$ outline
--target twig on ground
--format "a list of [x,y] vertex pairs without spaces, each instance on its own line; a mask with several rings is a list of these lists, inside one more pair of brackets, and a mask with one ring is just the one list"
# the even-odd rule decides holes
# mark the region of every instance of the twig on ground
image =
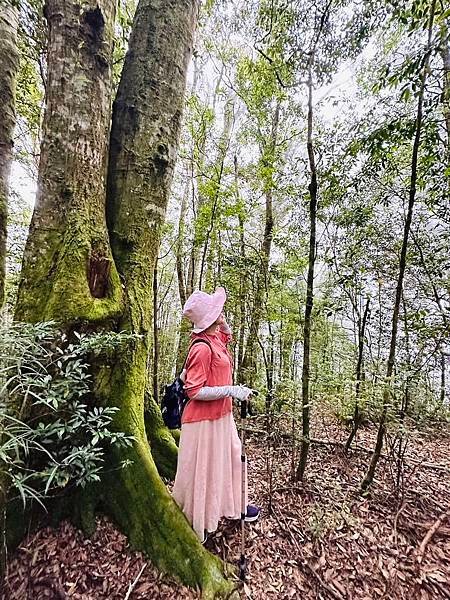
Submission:
[[147,565],[145,564],[144,564],[133,582],[129,585],[128,590],[124,599],[124,600],[128,600],[131,594],[143,572]]
[[315,569],[310,565],[306,559],[303,560],[301,564],[315,577],[322,587],[328,591],[336,600],[344,600],[344,597],[333,587],[324,581]]
[[393,525],[394,541],[394,542],[397,547],[398,543],[398,539],[397,530],[398,520],[400,515],[406,507],[407,505],[408,504],[404,501],[403,501],[395,516]]
[[[307,560],[304,556],[300,546],[297,540],[290,530],[285,522],[286,528],[282,527],[277,514],[274,509],[273,513],[281,527],[283,529],[287,532],[297,550],[298,554],[300,558],[299,566],[303,566],[315,577],[322,587],[328,591],[336,600],[344,600],[344,597],[333,587],[324,581],[323,579],[316,570]],[[280,516],[284,519],[284,518],[283,515]]]
[[294,492],[298,492],[303,490],[304,488],[294,485],[290,485],[292,486],[287,486],[277,487],[272,490],[272,493],[288,491]]
[[406,463],[411,463],[428,469],[450,473],[450,465],[448,464],[441,464],[437,463],[425,462],[415,459],[408,457]]
[[443,522],[450,514],[450,508],[439,517],[428,531],[422,541],[419,548],[417,555],[417,562],[420,564],[422,561],[428,544]]

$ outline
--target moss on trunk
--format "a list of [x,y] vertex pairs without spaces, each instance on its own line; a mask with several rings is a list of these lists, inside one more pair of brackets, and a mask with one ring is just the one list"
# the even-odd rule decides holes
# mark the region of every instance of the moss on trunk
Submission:
[[[204,549],[185,517],[178,509],[159,476],[145,439],[138,439],[133,447],[128,450],[125,456],[122,452],[116,455],[117,462],[124,459],[132,460],[133,464],[123,469],[111,471],[104,481],[106,494],[103,500],[105,506],[122,530],[126,532],[133,547],[146,553],[162,571],[176,575],[185,583],[193,587],[201,587],[204,597],[227,596],[236,585],[226,579],[225,565],[219,558],[214,556]],[[133,505],[133,510],[128,509]]]
[[[115,450],[109,457],[109,463],[98,493],[104,511],[111,516],[127,536],[134,548],[144,551],[160,569],[177,577],[185,584],[201,588],[205,597],[228,595],[236,585],[227,579],[226,567],[221,560],[205,550],[183,514],[175,503],[159,475],[171,477],[175,472],[177,448],[169,431],[164,425],[156,402],[147,398],[147,416],[144,420],[147,351],[146,338],[133,342],[127,349],[116,356],[113,367],[99,365],[96,394],[100,402],[121,408],[115,418],[115,428],[135,437],[134,447],[124,450]],[[126,468],[121,468],[122,461],[132,461]],[[129,322],[135,322],[136,316],[129,317]]]
[[176,442],[173,436],[164,424],[159,407],[151,397],[148,397],[146,401],[146,407],[144,415],[145,427],[148,442],[149,442],[153,459],[160,475],[169,479],[174,479],[176,471],[178,450]]
[[8,205],[8,182],[12,160],[13,132],[15,124],[15,101],[16,79],[19,63],[19,56],[17,44],[18,14],[17,6],[13,3],[4,2],[0,4],[0,104],[2,108],[0,115],[0,309],[3,305],[5,286],[5,272],[6,250]]
[[46,0],[45,13],[48,24],[48,78],[36,201],[23,261],[16,311],[16,319],[35,322],[52,319],[68,324],[81,321],[100,322],[116,318],[121,312],[122,287],[110,250],[105,215],[105,186],[110,118],[111,64],[115,10],[115,0],[87,0],[82,6],[76,1]]
[[[132,448],[113,450],[108,457],[108,467],[99,486],[71,498],[73,519],[88,532],[94,527],[94,511],[98,503],[115,520],[135,548],[144,551],[157,566],[191,586],[201,588],[205,597],[228,594],[236,585],[227,579],[223,562],[205,550],[183,514],[169,494],[157,471],[170,478],[175,473],[177,450],[172,434],[164,427],[157,405],[149,401],[146,419],[144,412],[152,302],[152,277],[174,169],[184,98],[185,80],[199,4],[198,0],[139,0],[113,112],[105,202],[104,169],[107,146],[106,131],[109,122],[110,56],[114,3],[110,0],[79,4],[60,0],[48,0],[46,12],[50,28],[49,55],[49,86],[39,178],[39,191],[26,250],[16,316],[31,322],[52,317],[69,328],[87,319],[90,329],[105,327],[137,335],[125,348],[117,349],[113,361],[93,363],[94,396],[99,404],[118,407],[113,426],[136,439]],[[72,75],[70,88],[63,77],[62,64]]]

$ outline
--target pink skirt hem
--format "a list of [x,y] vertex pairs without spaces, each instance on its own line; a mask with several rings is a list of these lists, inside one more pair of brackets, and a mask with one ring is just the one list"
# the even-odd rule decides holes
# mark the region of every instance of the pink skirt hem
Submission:
[[[233,416],[231,412],[219,419],[182,424],[179,448],[177,472],[173,489],[173,497],[184,513],[199,537],[203,539],[205,531],[212,532],[216,530],[221,517],[236,519],[240,518],[241,510],[241,479],[242,475],[241,444]],[[247,504],[247,475],[245,471],[245,507]]]

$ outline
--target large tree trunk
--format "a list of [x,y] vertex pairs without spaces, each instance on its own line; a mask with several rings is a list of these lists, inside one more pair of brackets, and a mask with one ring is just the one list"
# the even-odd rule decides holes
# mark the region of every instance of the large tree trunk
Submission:
[[105,182],[110,114],[111,72],[110,68],[115,10],[115,1],[107,0],[86,2],[81,10],[79,3],[60,0],[47,0],[45,12],[49,27],[47,92],[36,202],[24,255],[16,312],[16,319],[30,321],[54,319],[69,324],[81,321],[95,322],[106,321],[119,315],[121,310],[122,287],[111,255],[105,220]]
[[0,309],[4,302],[6,267],[5,269],[7,230],[8,198],[8,182],[12,159],[13,133],[15,122],[15,92],[16,78],[19,62],[19,56],[17,44],[18,12],[15,4],[1,0],[0,5],[0,104],[1,108],[0,123]]
[[397,282],[395,299],[392,317],[392,321],[390,345],[386,371],[386,381],[383,392],[383,405],[374,449],[369,467],[361,485],[362,491],[366,492],[373,482],[377,465],[380,457],[383,446],[387,420],[395,362],[399,315],[403,289],[403,283],[406,267],[407,251],[417,187],[419,150],[423,119],[423,107],[425,92],[425,87],[428,69],[436,0],[432,0],[428,25],[428,41],[423,69],[421,76],[421,82],[418,99],[415,132],[412,154],[408,208],[404,227]]
[[[113,111],[108,178],[107,217],[114,260],[125,285],[124,309],[118,324],[119,330],[125,330],[141,335],[132,348],[117,355],[113,371],[99,378],[98,394],[121,409],[115,425],[135,436],[136,442],[127,452],[132,466],[112,473],[105,481],[106,494],[104,500],[109,511],[127,534],[134,546],[144,551],[164,570],[176,574],[187,584],[202,587],[206,594],[228,589],[221,561],[205,551],[189,524],[168,493],[159,476],[148,446],[144,423],[143,404],[146,382],[146,366],[149,334],[151,327],[151,296],[153,268],[158,252],[160,228],[164,221],[178,144],[187,68],[192,49],[193,36],[198,10],[198,0],[141,0],[138,6],[122,75]],[[124,460],[121,454],[116,460]]]
[[120,311],[121,286],[112,262],[105,220],[105,184],[108,135],[110,118],[111,60],[115,4],[113,0],[85,4],[82,11],[77,3],[60,0],[49,0],[45,7],[48,24],[48,75],[46,105],[38,179],[38,192],[24,256],[16,310],[16,319],[33,322],[54,319],[69,329],[76,321],[104,321]]
[[[164,220],[176,156],[184,96],[185,81],[198,10],[198,0],[139,0],[113,112],[107,181],[106,224],[104,183],[108,140],[111,44],[115,1],[98,0],[81,8],[75,1],[49,0],[46,10],[50,28],[48,97],[39,178],[39,192],[26,250],[16,317],[32,321],[53,318],[70,328],[87,321],[91,329],[101,326],[138,335],[126,349],[118,349],[110,364],[94,364],[94,392],[98,403],[119,407],[113,426],[135,437],[134,445],[126,450],[114,448],[107,458],[107,467],[96,495],[90,495],[91,504],[77,508],[91,514],[98,501],[128,536],[132,545],[146,553],[161,569],[176,575],[186,584],[202,588],[206,597],[232,590],[232,585],[225,577],[223,563],[205,550],[160,478],[154,458],[164,461],[164,469],[173,474],[176,449],[174,440],[158,416],[156,405],[150,401],[150,410],[144,422],[144,402],[147,380],[147,362],[152,326],[152,282],[161,226]],[[147,434],[155,454],[151,454]],[[120,468],[124,459],[129,466]]]

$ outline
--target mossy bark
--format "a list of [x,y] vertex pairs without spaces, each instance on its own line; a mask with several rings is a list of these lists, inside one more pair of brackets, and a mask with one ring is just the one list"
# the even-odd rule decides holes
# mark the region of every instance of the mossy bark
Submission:
[[15,98],[16,78],[19,62],[19,56],[17,44],[18,14],[17,7],[12,3],[0,2],[0,103],[1,107],[0,122],[0,309],[3,305],[5,289],[5,273],[8,202],[8,182],[12,160],[13,132],[15,124]]
[[98,395],[121,409],[117,416],[116,427],[134,436],[136,441],[127,456],[117,455],[116,460],[128,458],[134,462],[131,466],[115,471],[105,482],[108,493],[105,499],[108,511],[128,535],[132,544],[146,552],[161,569],[179,576],[187,584],[201,587],[205,596],[229,593],[234,586],[226,579],[223,563],[204,550],[186,519],[174,502],[160,478],[149,446],[146,430],[149,434],[151,448],[162,472],[174,473],[175,446],[156,415],[155,407],[150,403],[145,427],[144,412],[148,343],[151,331],[152,274],[158,251],[160,227],[164,220],[172,179],[180,128],[187,68],[192,49],[193,34],[198,12],[198,0],[141,0],[137,9],[121,79],[113,109],[108,177],[107,220],[114,259],[124,283],[124,310],[118,324],[120,328],[140,335],[134,347],[117,356],[114,369],[99,381]]
[[62,320],[67,324],[79,321],[100,322],[117,317],[121,311],[121,285],[111,254],[105,220],[105,185],[110,117],[111,63],[115,9],[115,0],[90,0],[82,4],[60,0],[46,0],[45,9],[49,36],[47,59],[48,71],[45,112],[38,179],[38,191],[24,256],[15,317],[23,321]]
[[226,578],[225,565],[204,548],[163,484],[156,466],[166,477],[175,474],[176,448],[173,435],[164,427],[155,403],[147,402],[147,414],[144,418],[148,352],[152,321],[152,277],[171,184],[180,130],[186,76],[199,5],[198,0],[139,0],[112,116],[106,191],[104,181],[108,144],[111,47],[114,1],[104,0],[93,5],[49,0],[45,8],[50,30],[49,53],[49,83],[39,179],[39,192],[26,249],[16,317],[31,321],[53,318],[70,328],[87,321],[91,330],[100,327],[137,334],[127,348],[117,350],[112,364],[94,363],[94,391],[98,404],[119,407],[113,426],[134,437],[134,445],[126,450],[114,449],[108,457],[108,468],[96,493],[79,506],[78,519],[89,530],[97,502],[112,516],[136,548],[143,550],[161,569],[179,577],[184,583],[201,588],[206,598],[229,593],[235,586]]
[[[8,201],[8,188],[10,171],[12,162],[13,132],[16,118],[15,109],[16,76],[19,64],[19,56],[17,44],[18,14],[17,7],[10,3],[0,2],[0,103],[1,107],[0,120],[0,310],[3,305],[5,294]],[[6,498],[8,483],[8,479],[1,470],[1,461],[0,463],[0,588],[2,576],[5,571],[6,553],[5,525],[6,515]]]
[[[134,463],[128,468],[110,472],[105,481],[106,494],[103,500],[109,513],[114,515],[122,530],[126,532],[133,547],[156,559],[159,568],[166,572],[175,573],[185,584],[202,589],[203,598],[229,595],[234,586],[224,578],[224,565],[220,559],[210,554],[199,542],[195,533],[168,493],[160,478],[148,449],[147,439],[140,438],[124,457],[123,452],[116,456],[117,460],[129,459]],[[132,501],[133,510],[128,509]]]
[[144,416],[145,428],[147,439],[150,445],[151,453],[159,473],[163,477],[170,479],[174,479],[176,473],[178,449],[176,441],[172,432],[165,427],[159,408],[153,398],[147,397]]

